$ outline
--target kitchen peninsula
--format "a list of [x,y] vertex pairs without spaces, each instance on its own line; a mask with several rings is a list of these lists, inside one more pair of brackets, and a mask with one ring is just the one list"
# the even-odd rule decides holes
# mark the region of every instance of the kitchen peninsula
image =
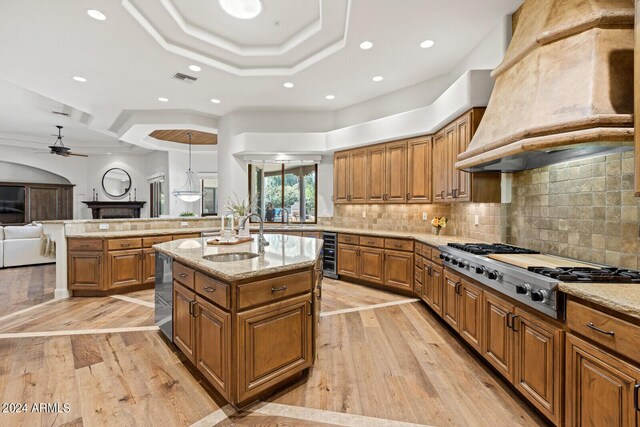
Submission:
[[321,264],[320,257],[323,240],[280,234],[265,235],[268,246],[260,254],[256,235],[253,242],[223,246],[207,245],[207,238],[175,240],[154,245],[160,259],[168,257],[172,259],[172,275],[163,283],[156,282],[156,294],[162,294],[164,286],[171,289],[172,310],[168,312],[171,327],[168,336],[184,355],[225,399],[237,407],[242,407],[270,393],[285,384],[301,377],[314,361],[316,329],[320,307]]

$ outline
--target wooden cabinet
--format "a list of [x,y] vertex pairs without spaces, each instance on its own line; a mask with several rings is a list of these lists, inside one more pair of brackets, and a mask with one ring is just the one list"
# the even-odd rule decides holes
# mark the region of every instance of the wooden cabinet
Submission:
[[24,205],[24,209],[16,210],[9,210],[6,212],[0,212],[0,224],[7,225],[17,225],[28,224],[34,221],[57,220],[69,220],[73,219],[73,185],[69,184],[49,184],[9,182],[0,182],[2,186],[22,188],[24,197],[21,201]]
[[334,203],[362,203],[366,202],[367,172],[367,149],[359,149],[340,153],[335,155],[334,162]]
[[384,260],[385,251],[383,249],[361,246],[359,249],[359,277],[364,280],[374,283],[383,284],[385,279],[384,274],[385,269]]
[[139,249],[133,249],[131,250],[126,250],[112,251],[108,252],[107,258],[108,262],[107,266],[108,276],[108,288],[138,285],[142,284],[142,264],[143,252]]
[[460,315],[459,311],[460,307],[459,300],[459,288],[461,285],[459,276],[445,269],[443,288],[443,308],[442,315],[443,319],[457,331],[459,329]]
[[155,250],[151,248],[147,248],[142,251],[143,260],[142,267],[143,274],[143,278],[142,282],[150,284],[151,283],[155,283]]
[[433,149],[433,201],[443,203],[464,202],[500,203],[500,173],[478,173],[472,174],[456,169],[455,165],[458,155],[465,151],[470,143],[484,113],[484,108],[474,108],[449,124],[434,136]]
[[407,201],[407,141],[398,142],[386,144],[385,151],[386,165],[385,198],[385,202],[390,203],[403,203]]
[[93,251],[84,251],[80,252],[72,251],[68,251],[68,286],[70,290],[100,290],[103,288],[102,271],[102,265],[103,255],[101,251],[91,252]]
[[640,370],[601,350],[570,333],[567,337],[566,362],[566,410],[565,425],[570,426],[600,426],[637,427],[640,423],[640,418],[638,389],[640,388]]
[[495,295],[485,292],[483,298],[484,337],[484,341],[481,352],[485,359],[496,369],[510,382],[512,382],[515,374],[514,363],[514,345],[515,337],[512,332],[511,327],[511,322],[515,309],[514,305]]
[[191,362],[195,363],[196,353],[196,323],[194,315],[195,293],[189,289],[174,281],[173,286],[173,342]]
[[366,169],[367,183],[367,192],[366,201],[370,203],[381,203],[385,201],[386,175],[386,168],[385,145],[378,145],[367,148],[367,165]]
[[303,370],[312,364],[312,317],[311,294],[301,297],[243,312],[237,315],[238,322],[236,339],[238,347],[235,363],[238,368],[238,385],[236,398],[238,402],[247,402],[280,382],[288,373]]
[[407,141],[408,162],[407,160],[407,183],[408,187],[407,202],[412,203],[431,203],[432,197],[432,190],[431,186],[432,174],[432,137],[422,137]]
[[459,325],[459,333],[470,345],[478,351],[480,351],[482,340],[482,289],[467,281],[462,278],[458,296],[460,308],[459,309],[460,320]]
[[429,264],[429,277],[426,281],[428,288],[426,292],[430,292],[430,299],[429,304],[434,311],[441,316],[443,315],[443,304],[444,282],[444,271],[442,267],[431,262]]
[[229,399],[231,392],[230,386],[231,374],[231,314],[204,300],[201,296],[196,296],[197,303],[192,311],[195,318],[195,345],[196,351],[195,364],[198,369],[222,395]]
[[336,153],[334,157],[334,191],[333,200],[335,204],[348,203],[349,189],[349,152],[343,152],[341,153]]
[[557,425],[560,425],[562,418],[562,377],[563,355],[563,333],[562,329],[540,319],[516,307],[513,328],[516,336],[515,345],[515,370],[514,385],[528,400]]
[[399,251],[385,250],[384,257],[384,284],[388,286],[409,290],[413,290],[413,276],[414,257],[413,253]]
[[354,245],[350,245],[339,243],[338,248],[338,274],[351,277],[357,278],[359,273],[359,247]]

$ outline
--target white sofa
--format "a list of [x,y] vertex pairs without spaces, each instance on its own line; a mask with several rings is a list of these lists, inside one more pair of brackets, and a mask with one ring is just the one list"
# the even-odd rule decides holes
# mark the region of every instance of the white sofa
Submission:
[[42,231],[42,225],[28,225],[26,226],[5,226],[1,234],[3,238],[0,252],[1,256],[0,267],[8,267],[51,263],[55,263],[55,258],[50,258],[40,255]]

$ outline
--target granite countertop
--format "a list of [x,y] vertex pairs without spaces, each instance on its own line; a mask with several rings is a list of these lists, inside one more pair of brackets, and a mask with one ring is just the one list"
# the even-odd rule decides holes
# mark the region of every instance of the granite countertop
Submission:
[[181,228],[153,229],[143,230],[132,230],[110,231],[103,231],[75,233],[71,233],[66,235],[67,238],[115,238],[138,237],[152,236],[171,235],[197,233],[219,231],[219,227],[183,227]]
[[205,241],[210,238],[184,239],[158,244],[153,246],[156,251],[169,255],[179,262],[213,277],[228,282],[232,282],[314,266],[320,255],[323,240],[318,239],[285,235],[273,234],[264,236],[270,245],[265,248],[265,253],[247,260],[230,262],[215,262],[203,259],[203,256],[222,253],[239,252],[247,252],[258,253],[257,235],[252,235],[255,239],[251,242],[234,245],[216,246],[207,245]]
[[640,284],[633,283],[560,283],[558,289],[565,293],[624,314],[640,319]]
[[52,220],[36,221],[41,224],[68,224],[101,223],[115,223],[138,222],[150,222],[179,221],[191,221],[214,220],[219,220],[220,216],[208,216],[204,217],[178,217],[156,218],[124,218],[102,219],[87,219],[65,220]]

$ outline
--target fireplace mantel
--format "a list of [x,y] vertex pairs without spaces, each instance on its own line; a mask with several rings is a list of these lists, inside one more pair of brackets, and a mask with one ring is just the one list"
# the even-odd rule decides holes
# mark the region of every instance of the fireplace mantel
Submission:
[[134,218],[140,218],[140,211],[146,203],[145,201],[83,201],[92,211],[93,219]]

